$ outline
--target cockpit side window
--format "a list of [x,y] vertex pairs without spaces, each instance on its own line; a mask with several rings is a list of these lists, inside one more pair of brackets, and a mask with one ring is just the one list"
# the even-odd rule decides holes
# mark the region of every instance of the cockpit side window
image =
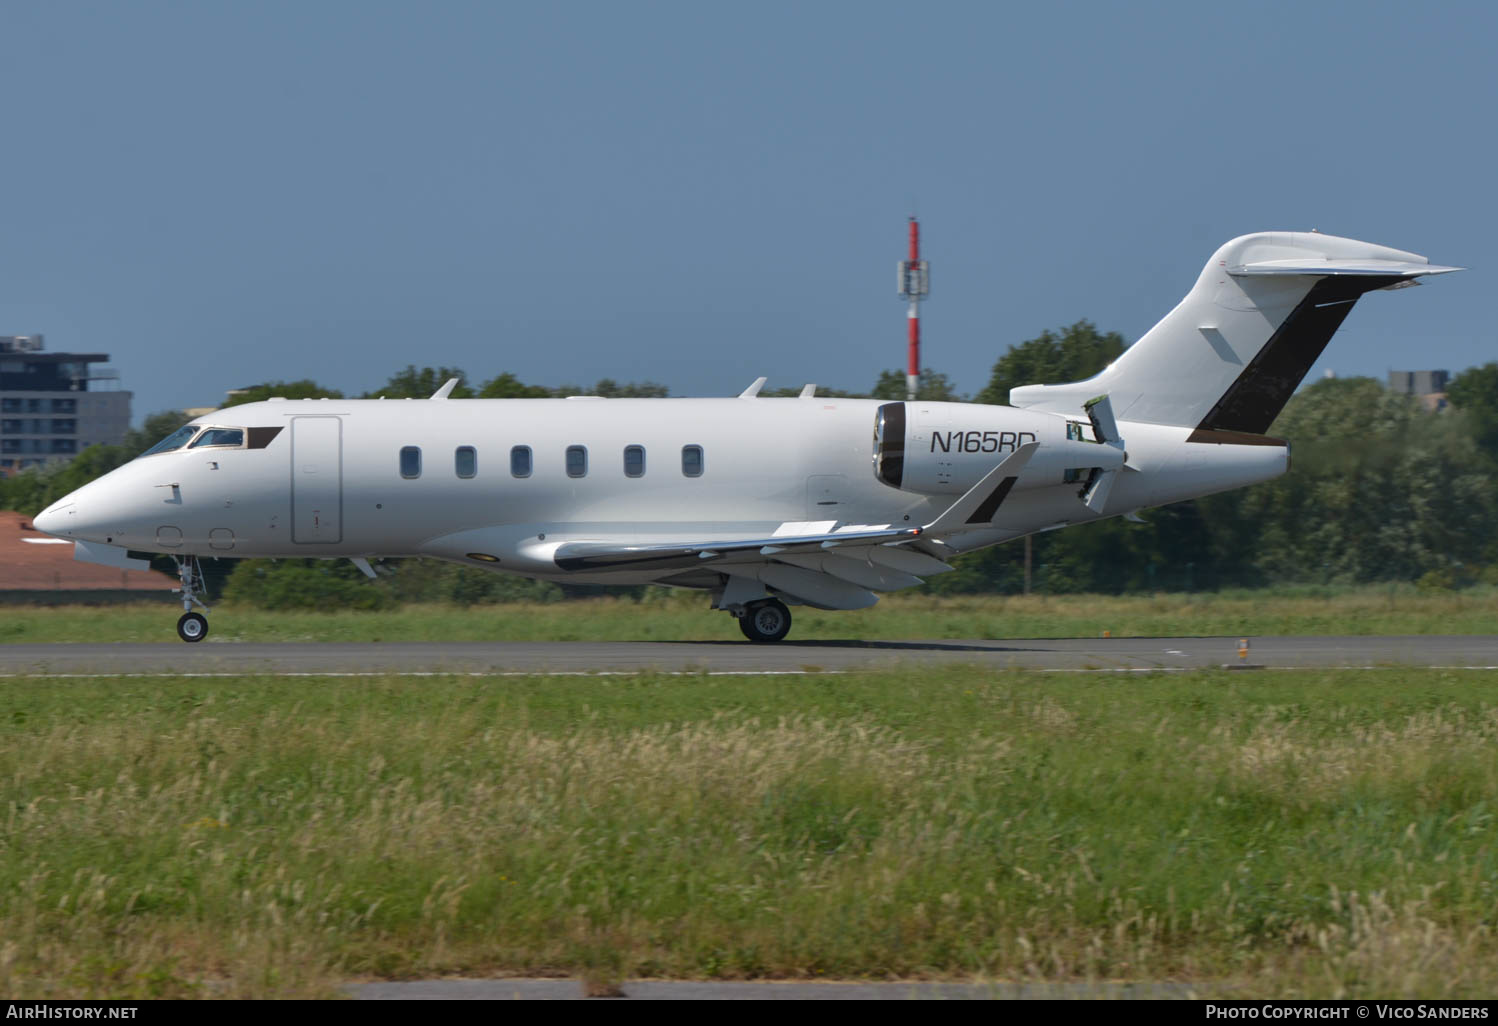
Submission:
[[199,430],[199,425],[188,424],[178,429],[145,451],[142,455],[149,455],[177,450],[185,446],[188,442]]
[[190,448],[196,448],[208,446],[220,446],[239,447],[243,445],[244,439],[243,429],[234,428],[211,427],[204,430],[192,443]]

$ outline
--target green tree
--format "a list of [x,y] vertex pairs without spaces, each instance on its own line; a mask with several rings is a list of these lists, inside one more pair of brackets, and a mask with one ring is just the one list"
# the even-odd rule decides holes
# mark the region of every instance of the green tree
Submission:
[[543,602],[556,601],[562,597],[562,590],[555,584],[456,564],[436,559],[406,558],[383,561],[379,566],[381,584],[400,602],[444,603],[462,606],[483,605],[522,601]]
[[[1269,431],[1292,442],[1294,458],[1289,474],[1228,499],[1237,518],[1255,525],[1252,538],[1256,563],[1270,581],[1343,582],[1413,580],[1431,572],[1493,558],[1496,502],[1490,480],[1492,463],[1484,457],[1462,419],[1426,412],[1414,398],[1388,392],[1375,378],[1352,378],[1319,381],[1295,395]],[[1225,514],[1215,521],[1219,530],[1231,526],[1233,517]],[[1244,544],[1244,532],[1239,530],[1231,543]],[[1225,502],[1208,507],[1219,515]]]
[[606,378],[600,380],[588,394],[593,394],[606,397],[629,398],[666,398],[669,394],[668,387],[651,381],[618,383],[611,379]]
[[466,374],[460,369],[445,367],[424,367],[418,370],[414,365],[408,365],[405,369],[392,376],[383,387],[363,396],[368,399],[383,397],[389,399],[418,398],[425,399],[431,397],[448,379],[457,378],[459,383],[450,394],[450,398],[472,398],[475,393],[467,384]]
[[[931,401],[963,401],[962,397],[957,394],[947,375],[928,368],[923,369],[917,378],[917,399]],[[889,400],[904,400],[907,395],[906,374],[897,370],[886,370],[881,372],[870,394],[870,398]]]
[[223,595],[228,600],[266,609],[332,611],[342,609],[371,610],[389,608],[398,603],[389,589],[367,579],[351,562],[341,560],[291,559],[281,560],[251,559],[240,561],[229,574]]
[[1083,380],[1099,372],[1124,351],[1126,341],[1116,332],[1100,333],[1090,321],[1081,320],[1056,332],[1048,330],[1037,337],[1014,346],[995,363],[989,383],[975,398],[976,402],[995,405],[1008,405],[1010,389],[1023,385],[1059,383]]
[[553,396],[553,391],[543,386],[526,385],[510,372],[504,372],[484,383],[478,393],[478,398],[547,398]]
[[621,384],[609,378],[603,378],[591,387],[577,385],[565,384],[555,389],[553,394],[558,396],[579,395],[598,396],[612,398],[666,398],[669,392],[667,387],[654,382],[633,382]]
[[[852,392],[822,386],[818,386],[815,393],[817,398],[870,398],[866,393]],[[799,396],[804,386],[787,386],[763,390],[760,395],[770,398],[795,398]]]
[[289,399],[314,399],[323,398],[340,399],[345,397],[342,391],[324,387],[309,379],[304,379],[293,382],[277,381],[263,383],[234,391],[226,398],[225,407],[264,401],[274,397]]
[[1479,445],[1490,454],[1498,457],[1498,363],[1491,362],[1478,367],[1470,368],[1459,374],[1448,383],[1447,394],[1450,404],[1467,422],[1470,430]]

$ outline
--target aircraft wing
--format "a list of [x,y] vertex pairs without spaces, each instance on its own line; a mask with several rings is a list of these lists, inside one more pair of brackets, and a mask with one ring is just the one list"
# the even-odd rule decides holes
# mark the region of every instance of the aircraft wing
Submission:
[[622,545],[606,542],[573,542],[559,546],[553,557],[559,568],[568,571],[610,569],[682,569],[702,566],[711,562],[759,562],[786,554],[800,554],[824,551],[843,546],[896,543],[912,540],[921,534],[921,528],[883,526],[845,528],[810,534],[776,535],[754,538],[723,538],[677,543]]
[[[950,571],[952,567],[932,553],[942,551],[941,538],[991,527],[996,513],[1039,445],[1031,443],[1021,446],[929,524],[919,527],[884,525],[839,525],[835,522],[788,523],[767,537],[726,537],[677,542],[627,544],[593,540],[562,543],[552,555],[556,566],[565,571],[629,570],[674,575],[700,568],[759,582],[819,608],[860,608],[878,601],[874,592],[895,590],[923,583],[921,576]],[[923,548],[922,541],[937,543]]]

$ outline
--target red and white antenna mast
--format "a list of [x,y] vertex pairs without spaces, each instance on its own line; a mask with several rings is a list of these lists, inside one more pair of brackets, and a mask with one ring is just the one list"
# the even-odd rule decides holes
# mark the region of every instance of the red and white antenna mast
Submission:
[[919,304],[926,299],[929,293],[929,262],[920,259],[919,246],[919,223],[914,215],[909,220],[909,244],[908,259],[899,262],[899,295],[908,302],[908,351],[907,374],[907,401],[916,400],[920,371],[920,335]]

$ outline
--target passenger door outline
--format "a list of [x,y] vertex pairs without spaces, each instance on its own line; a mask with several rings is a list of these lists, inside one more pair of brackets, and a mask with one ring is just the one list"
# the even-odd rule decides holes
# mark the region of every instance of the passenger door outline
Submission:
[[330,416],[299,416],[292,418],[291,475],[292,541],[297,544],[334,544],[342,541],[342,457],[341,418]]

